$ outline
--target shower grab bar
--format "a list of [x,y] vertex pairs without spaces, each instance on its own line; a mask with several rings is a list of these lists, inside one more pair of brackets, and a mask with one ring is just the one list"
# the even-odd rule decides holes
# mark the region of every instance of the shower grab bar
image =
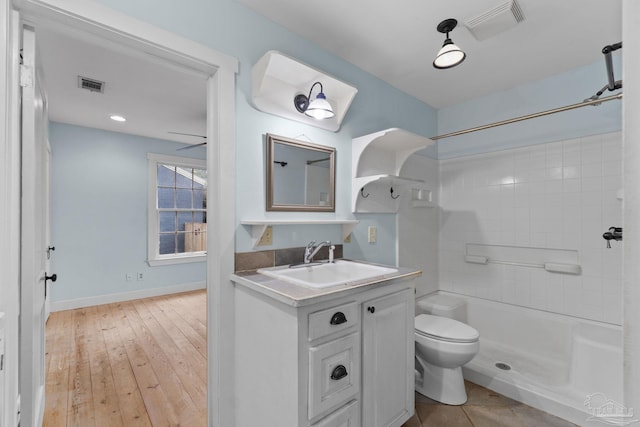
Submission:
[[546,263],[540,264],[506,261],[491,259],[489,257],[472,255],[465,255],[465,262],[484,265],[489,263],[532,268],[542,268],[550,272],[579,275],[581,272],[581,266],[576,264],[554,263]]

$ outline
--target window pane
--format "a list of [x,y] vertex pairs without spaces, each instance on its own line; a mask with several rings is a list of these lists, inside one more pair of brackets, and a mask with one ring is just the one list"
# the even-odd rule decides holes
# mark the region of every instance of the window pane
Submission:
[[174,197],[174,188],[158,188],[158,208],[175,208]]
[[193,169],[189,168],[179,168],[178,166],[176,176],[176,187],[181,188],[193,188]]
[[175,167],[161,164],[158,164],[157,169],[157,176],[158,186],[165,187],[175,187]]
[[176,208],[191,209],[192,207],[192,190],[188,189],[176,189]]
[[160,246],[159,251],[160,255],[169,254],[177,253],[176,252],[175,234],[160,234]]
[[158,254],[163,255],[169,255],[203,251],[206,250],[206,202],[207,174],[206,169],[197,169],[167,164],[157,163],[156,168],[157,180],[156,193],[158,210],[154,213],[158,219]]
[[196,209],[206,209],[206,192],[202,190],[194,190],[193,193],[193,203],[194,203],[193,207]]
[[184,253],[185,251],[185,233],[178,233],[177,236],[177,253]]
[[199,189],[206,189],[207,177],[207,171],[205,170],[199,169],[195,169],[193,170],[194,176],[194,187],[192,188]]
[[185,224],[188,223],[192,223],[193,221],[193,213],[191,212],[179,212],[178,215],[178,230],[181,231],[191,231],[185,229]]
[[176,232],[176,212],[159,212],[160,226],[160,232]]

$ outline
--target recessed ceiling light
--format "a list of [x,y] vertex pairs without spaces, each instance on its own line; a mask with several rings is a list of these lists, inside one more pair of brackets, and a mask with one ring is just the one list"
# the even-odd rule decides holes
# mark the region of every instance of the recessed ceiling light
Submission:
[[110,118],[112,120],[120,122],[125,122],[126,120],[127,119],[122,116],[118,115],[111,115]]

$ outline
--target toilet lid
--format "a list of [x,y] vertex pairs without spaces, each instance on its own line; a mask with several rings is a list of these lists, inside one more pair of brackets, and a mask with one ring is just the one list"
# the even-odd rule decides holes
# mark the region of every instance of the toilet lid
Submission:
[[479,340],[479,335],[478,331],[468,325],[453,319],[432,315],[422,314],[415,317],[415,327],[416,333],[430,337],[443,340],[457,342],[473,342]]

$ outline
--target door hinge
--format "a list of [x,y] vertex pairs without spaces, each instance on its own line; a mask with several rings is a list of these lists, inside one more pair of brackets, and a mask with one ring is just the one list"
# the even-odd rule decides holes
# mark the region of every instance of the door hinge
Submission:
[[33,67],[28,66],[24,65],[20,65],[20,83],[21,87],[33,87]]

